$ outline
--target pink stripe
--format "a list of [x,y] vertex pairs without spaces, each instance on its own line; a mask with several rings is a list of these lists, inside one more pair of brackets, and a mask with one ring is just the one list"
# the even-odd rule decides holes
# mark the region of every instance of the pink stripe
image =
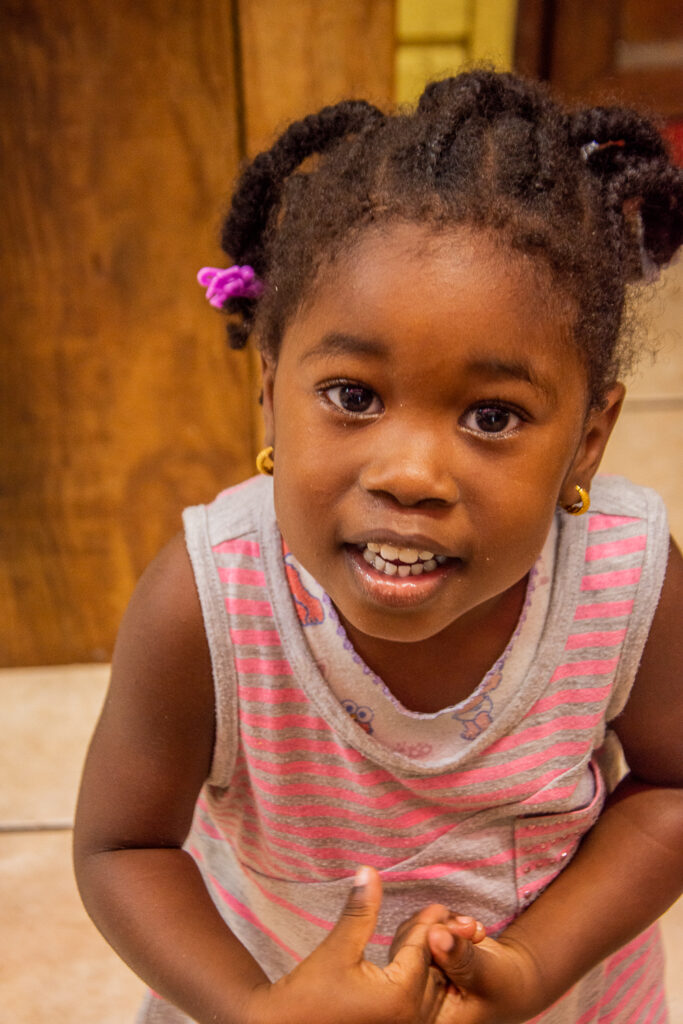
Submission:
[[279,729],[292,728],[310,729],[317,731],[330,731],[330,727],[323,719],[316,716],[304,714],[285,714],[281,715],[252,713],[241,709],[240,714],[240,720],[242,724],[255,728],[264,728],[275,731]]
[[573,794],[576,788],[575,784],[571,784],[560,787],[556,787],[552,789],[545,789],[536,792],[530,797],[523,802],[526,807],[533,806],[540,804],[545,804],[552,801],[563,800]]
[[635,601],[631,600],[617,602],[605,602],[581,605],[577,606],[574,617],[575,619],[623,617],[630,615]]
[[[357,862],[361,859],[365,863],[378,869],[385,869],[392,866],[396,859],[390,855],[373,852],[379,848],[377,842],[371,843],[366,833],[367,848],[361,852],[351,849],[343,843],[338,847],[313,847],[304,843],[298,843],[279,837],[271,835],[269,839],[269,845],[279,850],[288,850],[294,857],[292,863],[302,866],[302,861],[315,861],[317,871],[320,862],[331,861],[339,862],[345,866]],[[412,846],[418,850],[420,844],[416,842]],[[403,859],[403,850],[400,857]]]
[[591,729],[602,719],[603,713],[601,709],[590,714],[584,715],[565,715],[553,718],[543,724],[530,727],[511,736],[503,737],[486,750],[486,755],[495,754],[512,749],[518,749],[526,744],[548,738],[561,732]]
[[644,1020],[644,1024],[655,1024],[663,1010],[664,993],[659,985],[653,982],[649,986],[633,1013],[635,1019],[640,1021],[642,1013],[647,1011],[647,1015]]
[[236,658],[235,663],[237,670],[245,674],[254,674],[275,676],[292,675],[293,671],[288,660],[276,660],[260,658]]
[[640,566],[632,569],[614,571],[606,573],[584,576],[582,580],[581,587],[582,591],[624,586],[636,583],[640,580],[641,572]]
[[280,646],[280,634],[275,630],[234,629],[230,629],[231,640],[236,644],[247,645]]
[[214,546],[212,550],[217,553],[233,553],[249,555],[256,557],[260,557],[260,547],[258,542],[241,539],[236,539],[222,542]]
[[350,763],[357,763],[365,760],[360,753],[350,748],[343,748],[334,739],[314,739],[302,736],[285,739],[270,739],[262,737],[252,737],[246,734],[242,737],[245,745],[256,748],[260,751],[276,754],[296,751],[302,752],[335,754]]
[[596,514],[590,517],[588,527],[589,531],[595,531],[614,528],[632,524],[641,521],[637,518],[619,516]]
[[[317,850],[313,849],[313,842],[320,840],[337,840],[346,851],[342,859],[347,859],[350,851],[346,843],[351,842],[366,845],[370,842],[388,849],[404,850],[437,838],[452,828],[452,821],[426,830],[422,829],[417,833],[402,836],[394,834],[386,836],[369,835],[367,828],[354,827],[361,824],[352,815],[348,820],[353,824],[347,827],[328,824],[308,827],[302,841],[301,828],[296,822],[286,825],[272,818],[278,834],[271,830],[268,835],[268,843],[281,843],[288,848],[301,850],[304,856],[317,856]],[[262,822],[268,820],[268,815],[262,815],[247,824],[249,828],[261,835]],[[289,840],[290,835],[299,841],[293,843]],[[379,827],[379,823],[375,820],[375,828]],[[398,832],[394,827],[392,833]]]
[[[208,879],[215,891],[229,907],[243,919],[257,928],[266,935],[297,962],[301,961],[302,957],[289,947],[248,908],[225,889],[214,876],[208,874]],[[191,849],[191,854],[199,860],[199,851]]]
[[392,882],[401,881],[423,881],[437,879],[465,871],[476,871],[497,865],[510,863],[515,858],[515,849],[507,849],[489,857],[469,860],[458,860],[448,863],[441,863],[429,865],[410,870],[388,870],[385,874],[385,879]]
[[265,586],[265,574],[259,570],[250,569],[239,567],[222,567],[218,566],[218,573],[220,580],[224,583],[232,583],[263,587]]
[[[222,840],[226,838],[221,831],[214,826],[211,822],[199,817],[195,823],[199,829],[212,838]],[[209,813],[207,808],[205,813]]]
[[[438,829],[430,830],[423,835],[394,838],[372,836],[366,831],[359,833],[352,829],[338,829],[328,828],[329,835],[321,838],[338,839],[338,845],[314,845],[313,841],[317,836],[317,829],[312,834],[309,829],[303,841],[297,841],[280,835],[270,834],[268,840],[269,846],[284,849],[299,855],[299,859],[332,860],[348,863],[351,858],[378,866],[389,867],[395,863],[396,858],[389,851],[400,853],[400,859],[404,860],[407,853],[411,855],[421,849],[422,844],[437,839],[451,829],[449,825]],[[349,843],[356,843],[361,848],[355,850],[350,847]],[[378,848],[382,850],[382,854],[374,853]]]
[[[599,1006],[595,1003],[577,1020],[576,1024],[596,1024],[598,1019],[597,1015],[599,1011]],[[532,1019],[528,1024],[534,1024],[543,1020],[541,1015]],[[562,999],[563,999],[570,995],[572,990],[570,989]],[[556,1005],[562,1002],[560,999]]]
[[647,539],[646,535],[639,535],[620,540],[592,545],[586,548],[585,557],[586,561],[592,561],[608,557],[625,555],[631,553],[645,550],[647,543]]
[[228,613],[238,615],[265,616],[272,617],[272,609],[271,604],[267,601],[257,601],[255,600],[225,597],[225,605]]
[[573,740],[555,743],[551,747],[509,759],[500,764],[467,771],[455,771],[442,776],[416,779],[414,787],[417,792],[427,789],[430,793],[439,791],[443,788],[459,788],[465,785],[477,785],[483,783],[512,777],[517,774],[540,766],[555,757],[582,752],[585,748],[585,742]]
[[303,691],[294,687],[284,687],[270,688],[263,686],[249,686],[239,685],[239,698],[246,702],[265,702],[276,705],[282,703],[307,703],[307,697]]
[[[327,931],[331,931],[336,922],[331,922],[321,918],[308,912],[301,907],[290,902],[266,889],[254,874],[250,873],[251,881],[269,902],[281,907],[291,913],[315,926],[323,929]],[[353,879],[349,878],[350,884]]]
[[[330,821],[348,821],[354,824],[365,824],[373,828],[378,824],[377,814],[364,814],[359,808],[368,805],[361,802],[355,806],[349,807],[319,804],[294,807],[282,806],[265,797],[262,793],[254,791],[254,797],[259,806],[259,816],[283,831],[287,830],[287,817],[293,818],[295,827],[300,827],[301,818],[326,818]],[[410,828],[423,828],[425,822],[430,822],[442,817],[447,812],[434,808],[414,808],[390,817],[382,816],[381,825],[388,830],[399,831]],[[223,821],[219,812],[216,817]]]
[[[561,835],[566,832],[568,820],[576,811],[569,811],[558,814],[559,820],[552,820],[546,824],[539,822],[537,818],[533,819],[533,824],[526,826],[518,824],[515,829],[516,835],[521,843],[530,839],[535,840],[539,837],[552,837],[556,834]],[[524,857],[537,848],[535,847],[524,845],[520,852]],[[589,809],[585,806],[583,812]]]
[[[529,769],[539,768],[547,762],[561,756],[581,754],[586,750],[586,741],[573,740],[556,743],[541,751],[534,751],[500,764],[467,771],[452,772],[437,778],[415,779],[411,788],[421,797],[425,794],[433,800],[450,800],[449,796],[443,793],[443,789],[453,789],[457,795],[457,800],[478,801],[482,800],[482,794],[463,794],[462,789],[466,786],[474,787],[489,782],[510,778]],[[285,783],[262,779],[253,779],[260,791],[283,797],[298,796],[330,796],[344,799],[344,795],[339,793],[339,786],[305,782]],[[414,798],[413,794],[400,789],[377,796],[369,794],[348,794],[348,799],[363,806],[383,808]],[[249,717],[268,728],[277,729],[277,722],[296,725],[322,722],[322,727],[327,728],[323,720],[301,715],[285,715],[278,717],[254,715]],[[530,781],[503,790],[505,795],[528,792],[529,786],[534,784]],[[320,778],[316,763],[311,760],[309,774],[314,778]],[[504,797],[496,791],[494,804],[504,803]],[[551,781],[556,775],[551,770],[546,779]],[[260,743],[253,743],[260,754],[262,750]]]
[[561,690],[548,697],[539,699],[527,714],[528,717],[549,711],[562,704],[596,703],[602,701],[608,697],[611,691],[610,685],[598,688],[592,689]]
[[625,628],[620,630],[600,632],[594,632],[579,634],[575,634],[569,637],[565,646],[567,650],[591,647],[608,646],[616,646],[620,644],[626,635],[627,630]]
[[[339,786],[333,782],[328,785],[311,782],[300,782],[294,783],[274,782],[264,778],[252,778],[254,790],[275,798],[286,799],[293,796],[307,798],[322,797],[328,800],[338,800],[361,807],[380,809],[390,808],[415,799],[412,794],[402,789],[378,794],[351,792],[341,792]],[[320,816],[327,812],[333,818],[339,809],[335,804],[326,805],[324,810],[316,803],[316,813]],[[295,805],[292,809],[296,812],[303,812],[303,807]],[[289,809],[282,808],[282,813],[288,813]]]
[[646,975],[637,979],[634,985],[629,987],[627,983],[636,974],[641,971],[648,959],[648,950],[644,950],[614,981],[604,995],[601,1001],[602,1006],[608,1005],[618,993],[623,992],[621,999],[606,1013],[601,1013],[599,1020],[601,1024],[610,1024],[611,1021],[618,1020],[624,1008],[634,997],[643,983],[649,980]]
[[608,968],[612,971],[617,966],[626,960],[651,944],[653,938],[659,929],[656,923],[649,927],[621,948],[608,959]]
[[277,761],[273,762],[262,759],[256,756],[249,755],[249,763],[252,768],[266,772],[272,777],[292,775],[300,772],[312,774],[316,777],[328,777],[338,779],[343,779],[362,786],[371,786],[393,782],[391,775],[385,769],[375,769],[364,772],[355,771],[343,765],[327,764],[315,761],[302,760],[282,762]]
[[559,665],[554,672],[550,682],[554,682],[560,679],[591,675],[603,675],[611,673],[618,664],[619,657],[608,659],[600,659],[572,662]]
[[[252,880],[256,886],[267,899],[272,903],[280,906],[296,916],[310,923],[327,931],[331,931],[337,922],[331,921],[327,921],[312,914],[300,907],[265,889],[259,882],[255,876]],[[393,941],[393,935],[386,935],[376,934],[371,937],[370,942],[375,944],[386,945],[390,945]],[[351,885],[352,877],[349,877],[349,885]]]
[[[558,777],[557,771],[550,770],[533,779],[500,789],[478,793],[464,793],[457,789],[451,794],[438,793],[441,809],[454,811],[476,807],[499,806],[521,797],[526,804],[545,801],[573,793],[576,785],[569,785],[551,793],[543,790]],[[254,795],[258,802],[279,817],[307,818],[311,817],[344,818],[359,814],[358,806],[365,806],[380,811],[410,800],[410,795],[402,791],[373,799],[365,796],[352,796],[349,802],[355,806],[355,811],[328,803],[305,804],[281,804],[270,801],[259,791],[254,790]],[[382,817],[382,825],[387,828],[396,827],[392,818]],[[576,744],[583,752],[586,745]]]

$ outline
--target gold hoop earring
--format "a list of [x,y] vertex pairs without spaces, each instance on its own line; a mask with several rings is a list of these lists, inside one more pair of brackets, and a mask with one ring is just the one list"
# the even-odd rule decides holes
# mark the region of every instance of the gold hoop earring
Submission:
[[259,473],[264,475],[273,476],[274,466],[273,456],[274,450],[273,446],[267,446],[260,451],[256,458],[256,467]]
[[563,506],[564,511],[571,515],[577,516],[582,515],[588,511],[590,507],[590,498],[589,494],[584,488],[579,485],[575,485],[575,489],[579,496],[579,500],[573,504],[567,506]]

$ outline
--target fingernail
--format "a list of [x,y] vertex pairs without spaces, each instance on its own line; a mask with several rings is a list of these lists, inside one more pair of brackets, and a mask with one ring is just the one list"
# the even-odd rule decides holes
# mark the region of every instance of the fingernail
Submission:
[[456,915],[455,920],[457,923],[465,925],[470,924],[474,919],[470,916],[460,915]]
[[445,930],[439,929],[433,939],[434,943],[438,949],[445,953],[450,952],[453,948],[455,940],[452,934]]
[[354,890],[361,890],[366,887],[370,879],[370,869],[366,866],[361,866],[357,871],[354,878]]

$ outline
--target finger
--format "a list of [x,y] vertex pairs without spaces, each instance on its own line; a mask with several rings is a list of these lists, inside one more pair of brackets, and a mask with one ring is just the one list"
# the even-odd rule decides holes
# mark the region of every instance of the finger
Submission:
[[484,925],[476,919],[467,915],[456,915],[454,918],[452,915],[446,923],[449,930],[455,935],[461,938],[468,939],[476,944],[480,942],[486,937],[487,933]]
[[377,872],[372,868],[364,866],[358,870],[354,879],[354,884],[341,914],[334,927],[319,948],[325,947],[333,951],[338,964],[352,965],[362,960],[365,948],[375,931],[381,902],[381,881]]
[[442,971],[433,965],[429,968],[418,1019],[423,1024],[434,1024],[441,1019],[440,1015],[446,996],[448,983]]
[[417,925],[430,925],[436,923],[447,923],[452,916],[449,910],[441,904],[430,904],[401,923],[396,930],[389,952],[389,960],[392,960],[408,934]]
[[455,985],[465,985],[472,979],[476,947],[472,941],[454,933],[450,928],[443,925],[433,925],[428,932],[428,945],[435,962],[444,972],[447,978]]

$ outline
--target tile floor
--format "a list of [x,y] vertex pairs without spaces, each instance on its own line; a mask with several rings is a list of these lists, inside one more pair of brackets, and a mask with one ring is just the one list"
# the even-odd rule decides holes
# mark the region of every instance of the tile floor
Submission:
[[[105,691],[107,668],[101,665],[42,669],[11,669],[0,671],[0,776],[4,781],[0,797],[0,996],[2,1003],[0,1019],[11,1024],[121,1024],[132,1022],[143,987],[108,947],[82,910],[73,879],[70,858],[70,826],[82,759]],[[683,899],[664,918],[669,980],[671,1024],[683,1024]]]

